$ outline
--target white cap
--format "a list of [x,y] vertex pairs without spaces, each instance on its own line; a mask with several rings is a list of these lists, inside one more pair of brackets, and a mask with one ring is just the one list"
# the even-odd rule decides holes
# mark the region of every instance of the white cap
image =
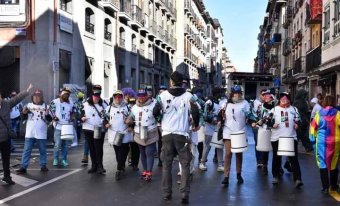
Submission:
[[313,103],[317,104],[318,103],[318,99],[315,97],[311,99],[311,103]]

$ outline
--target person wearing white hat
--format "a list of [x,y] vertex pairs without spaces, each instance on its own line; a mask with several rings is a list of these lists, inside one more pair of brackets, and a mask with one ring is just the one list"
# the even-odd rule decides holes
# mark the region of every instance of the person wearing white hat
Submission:
[[311,114],[311,121],[313,120],[317,112],[321,110],[322,107],[321,106],[319,103],[319,102],[318,98],[314,97],[313,99],[312,97],[310,104],[311,102],[311,106],[313,107]]

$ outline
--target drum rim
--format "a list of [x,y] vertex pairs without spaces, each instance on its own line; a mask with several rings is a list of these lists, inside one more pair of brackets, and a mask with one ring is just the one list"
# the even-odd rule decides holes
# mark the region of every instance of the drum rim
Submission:
[[238,132],[230,133],[230,135],[234,135],[245,134],[245,132],[243,130],[242,132]]

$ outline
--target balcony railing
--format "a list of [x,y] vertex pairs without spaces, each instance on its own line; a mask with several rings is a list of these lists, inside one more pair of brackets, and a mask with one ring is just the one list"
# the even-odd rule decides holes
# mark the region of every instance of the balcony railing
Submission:
[[321,46],[320,46],[316,48],[308,53],[307,52],[306,59],[306,73],[308,73],[315,70],[321,63]]
[[339,36],[340,34],[340,20],[336,22],[335,21],[334,28],[334,33],[333,37],[335,38]]
[[165,40],[168,44],[169,42],[169,35],[167,31],[164,31],[165,36]]
[[124,3],[120,4],[120,12],[126,13],[127,15],[131,17],[132,15],[132,9],[131,5],[129,1],[121,1]]
[[271,55],[270,58],[270,63],[272,66],[278,64],[279,62],[279,60],[278,55]]
[[328,27],[328,31],[327,29],[324,33],[324,40],[323,44],[325,44],[329,43],[330,37],[330,30]]
[[149,19],[149,27],[150,31],[152,31],[156,36],[157,30],[157,26],[156,21],[154,21],[151,19]]
[[164,40],[164,38],[163,27],[159,25],[158,28],[157,33],[158,37]]
[[125,48],[125,39],[121,38],[119,40],[119,46],[123,48]]
[[111,5],[118,9],[120,8],[120,0],[103,0],[103,3],[106,3],[103,5],[105,6],[105,4],[110,4]]
[[85,30],[90,33],[94,34],[94,29],[95,25],[91,23],[87,22],[85,26]]
[[292,42],[291,38],[286,38],[283,43],[283,54],[284,56],[288,56],[291,52],[292,46]]
[[137,53],[137,48],[136,44],[132,44],[132,51],[133,53]]
[[105,31],[104,32],[104,39],[110,41],[111,41],[112,37],[112,36],[111,32]]
[[136,5],[133,5],[132,8],[132,19],[137,22],[141,24],[142,24],[143,17],[142,14],[142,9]]
[[145,53],[145,50],[141,48],[139,50],[139,54],[144,57]]

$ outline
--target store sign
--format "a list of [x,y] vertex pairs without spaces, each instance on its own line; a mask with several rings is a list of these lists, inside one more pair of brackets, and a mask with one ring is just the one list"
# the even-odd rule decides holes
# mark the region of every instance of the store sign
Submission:
[[60,11],[59,16],[59,24],[60,30],[70,33],[73,33],[73,24],[72,15],[66,12],[64,12]]

